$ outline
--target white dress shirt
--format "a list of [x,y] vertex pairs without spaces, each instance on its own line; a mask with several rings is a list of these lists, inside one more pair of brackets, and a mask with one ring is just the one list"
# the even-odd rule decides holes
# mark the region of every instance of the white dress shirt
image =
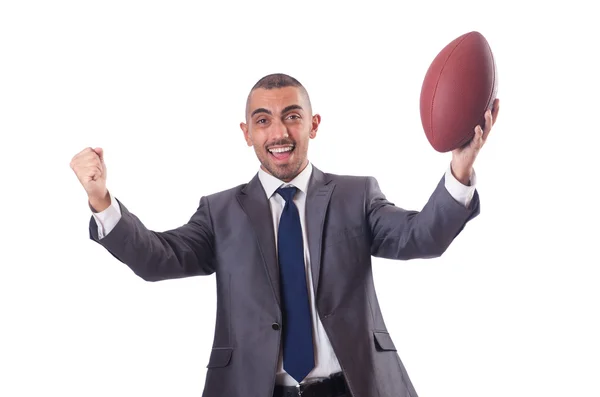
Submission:
[[[305,169],[288,184],[267,173],[260,167],[258,176],[269,201],[272,213],[274,230],[278,231],[279,221],[285,202],[281,196],[275,193],[278,188],[282,186],[292,185],[299,189],[293,201],[298,209],[301,222],[304,245],[305,264],[308,292],[313,328],[315,355],[315,366],[305,379],[305,381],[316,378],[323,378],[342,370],[318,315],[314,301],[314,291],[313,287],[307,236],[305,224],[305,206],[308,186],[313,166],[310,162]],[[445,187],[453,198],[468,208],[475,190],[475,174],[473,173],[469,186],[465,186],[454,177],[449,166],[445,176]],[[92,213],[98,225],[98,234],[101,239],[108,234],[118,222],[121,216],[121,212],[117,202],[111,194],[111,205],[102,212]],[[281,385],[294,386],[298,384],[283,368],[283,353],[280,349],[279,363],[277,369],[276,383]],[[277,248],[277,237],[275,243]]]
[[[302,230],[305,265],[309,302],[313,329],[315,366],[311,372],[306,376],[305,380],[328,377],[332,373],[341,372],[341,368],[317,312],[314,300],[314,293],[305,219],[307,192],[313,165],[309,163],[305,169],[290,182],[286,183],[269,174],[260,168],[258,175],[270,204],[273,220],[274,230],[278,231],[279,221],[285,205],[285,201],[276,191],[279,187],[291,185],[296,187],[298,191],[294,198],[294,202],[298,209]],[[291,386],[299,383],[283,370],[282,350],[281,348],[276,378],[276,384]]]

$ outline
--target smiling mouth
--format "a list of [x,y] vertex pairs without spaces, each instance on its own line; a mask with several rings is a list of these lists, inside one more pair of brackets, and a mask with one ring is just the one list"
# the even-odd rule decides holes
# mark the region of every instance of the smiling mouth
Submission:
[[267,149],[271,156],[278,160],[286,160],[290,157],[296,147],[293,145],[286,145],[288,146],[283,146],[275,147]]

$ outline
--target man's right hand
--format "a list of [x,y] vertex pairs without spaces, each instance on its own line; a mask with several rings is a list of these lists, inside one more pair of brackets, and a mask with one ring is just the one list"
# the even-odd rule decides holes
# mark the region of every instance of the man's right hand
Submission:
[[103,148],[92,148],[88,147],[75,155],[71,161],[70,165],[86,192],[88,196],[89,203],[96,212],[101,212],[110,206],[111,200],[106,185],[106,180],[107,172],[103,157]]

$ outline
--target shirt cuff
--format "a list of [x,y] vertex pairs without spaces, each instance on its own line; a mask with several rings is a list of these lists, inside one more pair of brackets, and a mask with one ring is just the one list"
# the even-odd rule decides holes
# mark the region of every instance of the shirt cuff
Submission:
[[476,182],[476,174],[474,170],[473,171],[470,180],[469,186],[466,186],[456,179],[452,173],[450,165],[446,171],[445,178],[445,186],[450,195],[457,201],[463,205],[468,208],[471,202],[474,195]]
[[104,210],[100,212],[96,212],[92,211],[92,215],[94,218],[98,226],[98,236],[100,240],[110,233],[119,221],[122,215],[119,204],[115,199],[112,194],[109,193],[111,200],[111,205]]

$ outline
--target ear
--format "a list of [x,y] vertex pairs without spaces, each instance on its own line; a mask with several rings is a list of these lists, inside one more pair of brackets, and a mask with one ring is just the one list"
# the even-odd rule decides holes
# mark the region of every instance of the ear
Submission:
[[321,117],[319,114],[315,114],[314,116],[313,114],[312,121],[311,130],[309,134],[310,139],[314,139],[316,136],[320,122],[321,122]]
[[241,122],[240,125],[240,127],[243,133],[245,139],[248,146],[253,146],[248,127],[246,123]]

